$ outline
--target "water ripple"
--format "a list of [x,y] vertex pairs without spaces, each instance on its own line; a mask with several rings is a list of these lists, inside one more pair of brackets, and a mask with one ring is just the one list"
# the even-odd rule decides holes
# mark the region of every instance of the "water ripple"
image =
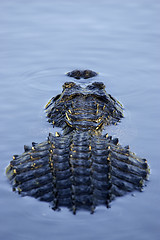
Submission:
[[23,84],[27,85],[29,88],[47,92],[50,91],[54,91],[56,88],[58,82],[59,82],[61,86],[61,82],[62,83],[66,81],[67,76],[65,76],[65,72],[66,72],[64,68],[58,69],[60,68],[46,68],[46,69],[30,71],[24,72],[22,76],[22,80]]

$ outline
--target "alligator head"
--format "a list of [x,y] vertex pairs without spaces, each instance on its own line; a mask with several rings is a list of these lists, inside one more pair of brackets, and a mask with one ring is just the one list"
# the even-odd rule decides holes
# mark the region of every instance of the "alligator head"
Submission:
[[49,118],[49,122],[58,127],[69,128],[73,129],[94,130],[94,131],[101,130],[104,125],[108,125],[115,124],[120,121],[123,116],[123,109],[121,104],[109,94],[106,93],[105,89],[105,85],[101,82],[94,82],[86,86],[82,86],[73,82],[64,82],[62,93],[51,99],[46,106],[47,117]]

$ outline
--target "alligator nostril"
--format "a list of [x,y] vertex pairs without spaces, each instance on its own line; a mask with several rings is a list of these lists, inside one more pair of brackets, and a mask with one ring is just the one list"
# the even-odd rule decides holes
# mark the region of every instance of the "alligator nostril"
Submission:
[[79,70],[74,70],[72,71],[67,73],[67,76],[72,77],[78,79],[82,78],[81,77],[81,71]]
[[91,78],[99,74],[91,70],[84,70],[83,73],[83,78],[86,79]]

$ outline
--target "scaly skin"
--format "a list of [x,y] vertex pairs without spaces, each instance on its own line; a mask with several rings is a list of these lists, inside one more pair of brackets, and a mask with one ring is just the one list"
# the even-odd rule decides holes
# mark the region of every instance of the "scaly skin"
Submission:
[[100,82],[95,82],[89,85],[84,88],[78,85],[73,82],[66,82],[63,86],[62,94],[57,95],[56,97],[52,98],[46,106],[47,117],[49,118],[49,122],[58,127],[62,127],[66,131],[71,131],[74,129],[86,131],[91,130],[95,132],[99,132],[96,130],[102,130],[103,126],[106,125],[117,124],[123,116],[122,109],[122,105],[109,94],[106,93],[104,84]]
[[[18,191],[22,196],[29,196],[34,197],[42,201],[46,201],[51,203],[54,210],[64,206],[69,207],[75,214],[77,209],[83,208],[88,209],[93,213],[96,207],[101,204],[108,206],[114,198],[136,190],[141,191],[149,173],[149,168],[146,160],[138,157],[130,151],[128,146],[122,147],[119,143],[117,138],[113,139],[107,135],[102,136],[102,130],[105,125],[116,124],[123,117],[122,106],[110,95],[105,92],[105,87],[103,83],[94,83],[89,85],[84,88],[72,82],[64,83],[62,94],[58,95],[50,100],[46,107],[47,115],[51,123],[55,126],[63,127],[63,135],[57,134],[54,136],[50,133],[47,140],[39,144],[32,143],[32,147],[25,146],[25,152],[19,156],[14,154],[13,159],[7,169],[6,173],[12,185],[14,190]],[[73,76],[78,74],[76,71],[69,73]],[[85,74],[82,71],[81,75],[83,78]],[[86,73],[92,76],[92,72]]]

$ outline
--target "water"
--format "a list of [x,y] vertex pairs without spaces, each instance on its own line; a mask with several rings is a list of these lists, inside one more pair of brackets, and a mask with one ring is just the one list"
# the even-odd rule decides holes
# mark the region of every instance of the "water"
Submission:
[[[136,240],[151,239],[158,240],[160,236],[160,183],[159,138],[160,130],[159,119],[160,85],[159,81],[160,73],[160,57],[159,53],[160,43],[160,2],[155,0],[136,0],[132,1],[122,0],[102,0],[98,1],[84,0],[78,1],[66,0],[36,0],[32,1],[14,0],[15,1],[5,0],[0,3],[0,99],[1,103],[0,114],[0,151],[1,155],[0,170],[0,239],[15,240],[33,240],[50,239],[61,240],[102,239],[118,240],[131,238]],[[62,91],[62,83],[71,80],[63,74],[76,68],[88,68],[99,72],[100,74],[96,81],[103,81],[106,85],[106,90],[122,102],[125,108],[125,119],[117,126],[110,127],[108,131],[113,135],[120,138],[121,145],[131,144],[131,149],[141,156],[147,158],[151,168],[151,175],[147,187],[143,193],[136,193],[135,197],[128,195],[113,202],[110,210],[100,206],[93,216],[82,210],[74,217],[66,208],[59,212],[52,212],[47,203],[43,203],[29,197],[23,198],[12,192],[5,175],[5,169],[14,154],[23,153],[23,144],[29,144],[33,141],[40,142],[45,140],[49,132],[53,131],[51,127],[46,121],[43,108],[48,99]]]

